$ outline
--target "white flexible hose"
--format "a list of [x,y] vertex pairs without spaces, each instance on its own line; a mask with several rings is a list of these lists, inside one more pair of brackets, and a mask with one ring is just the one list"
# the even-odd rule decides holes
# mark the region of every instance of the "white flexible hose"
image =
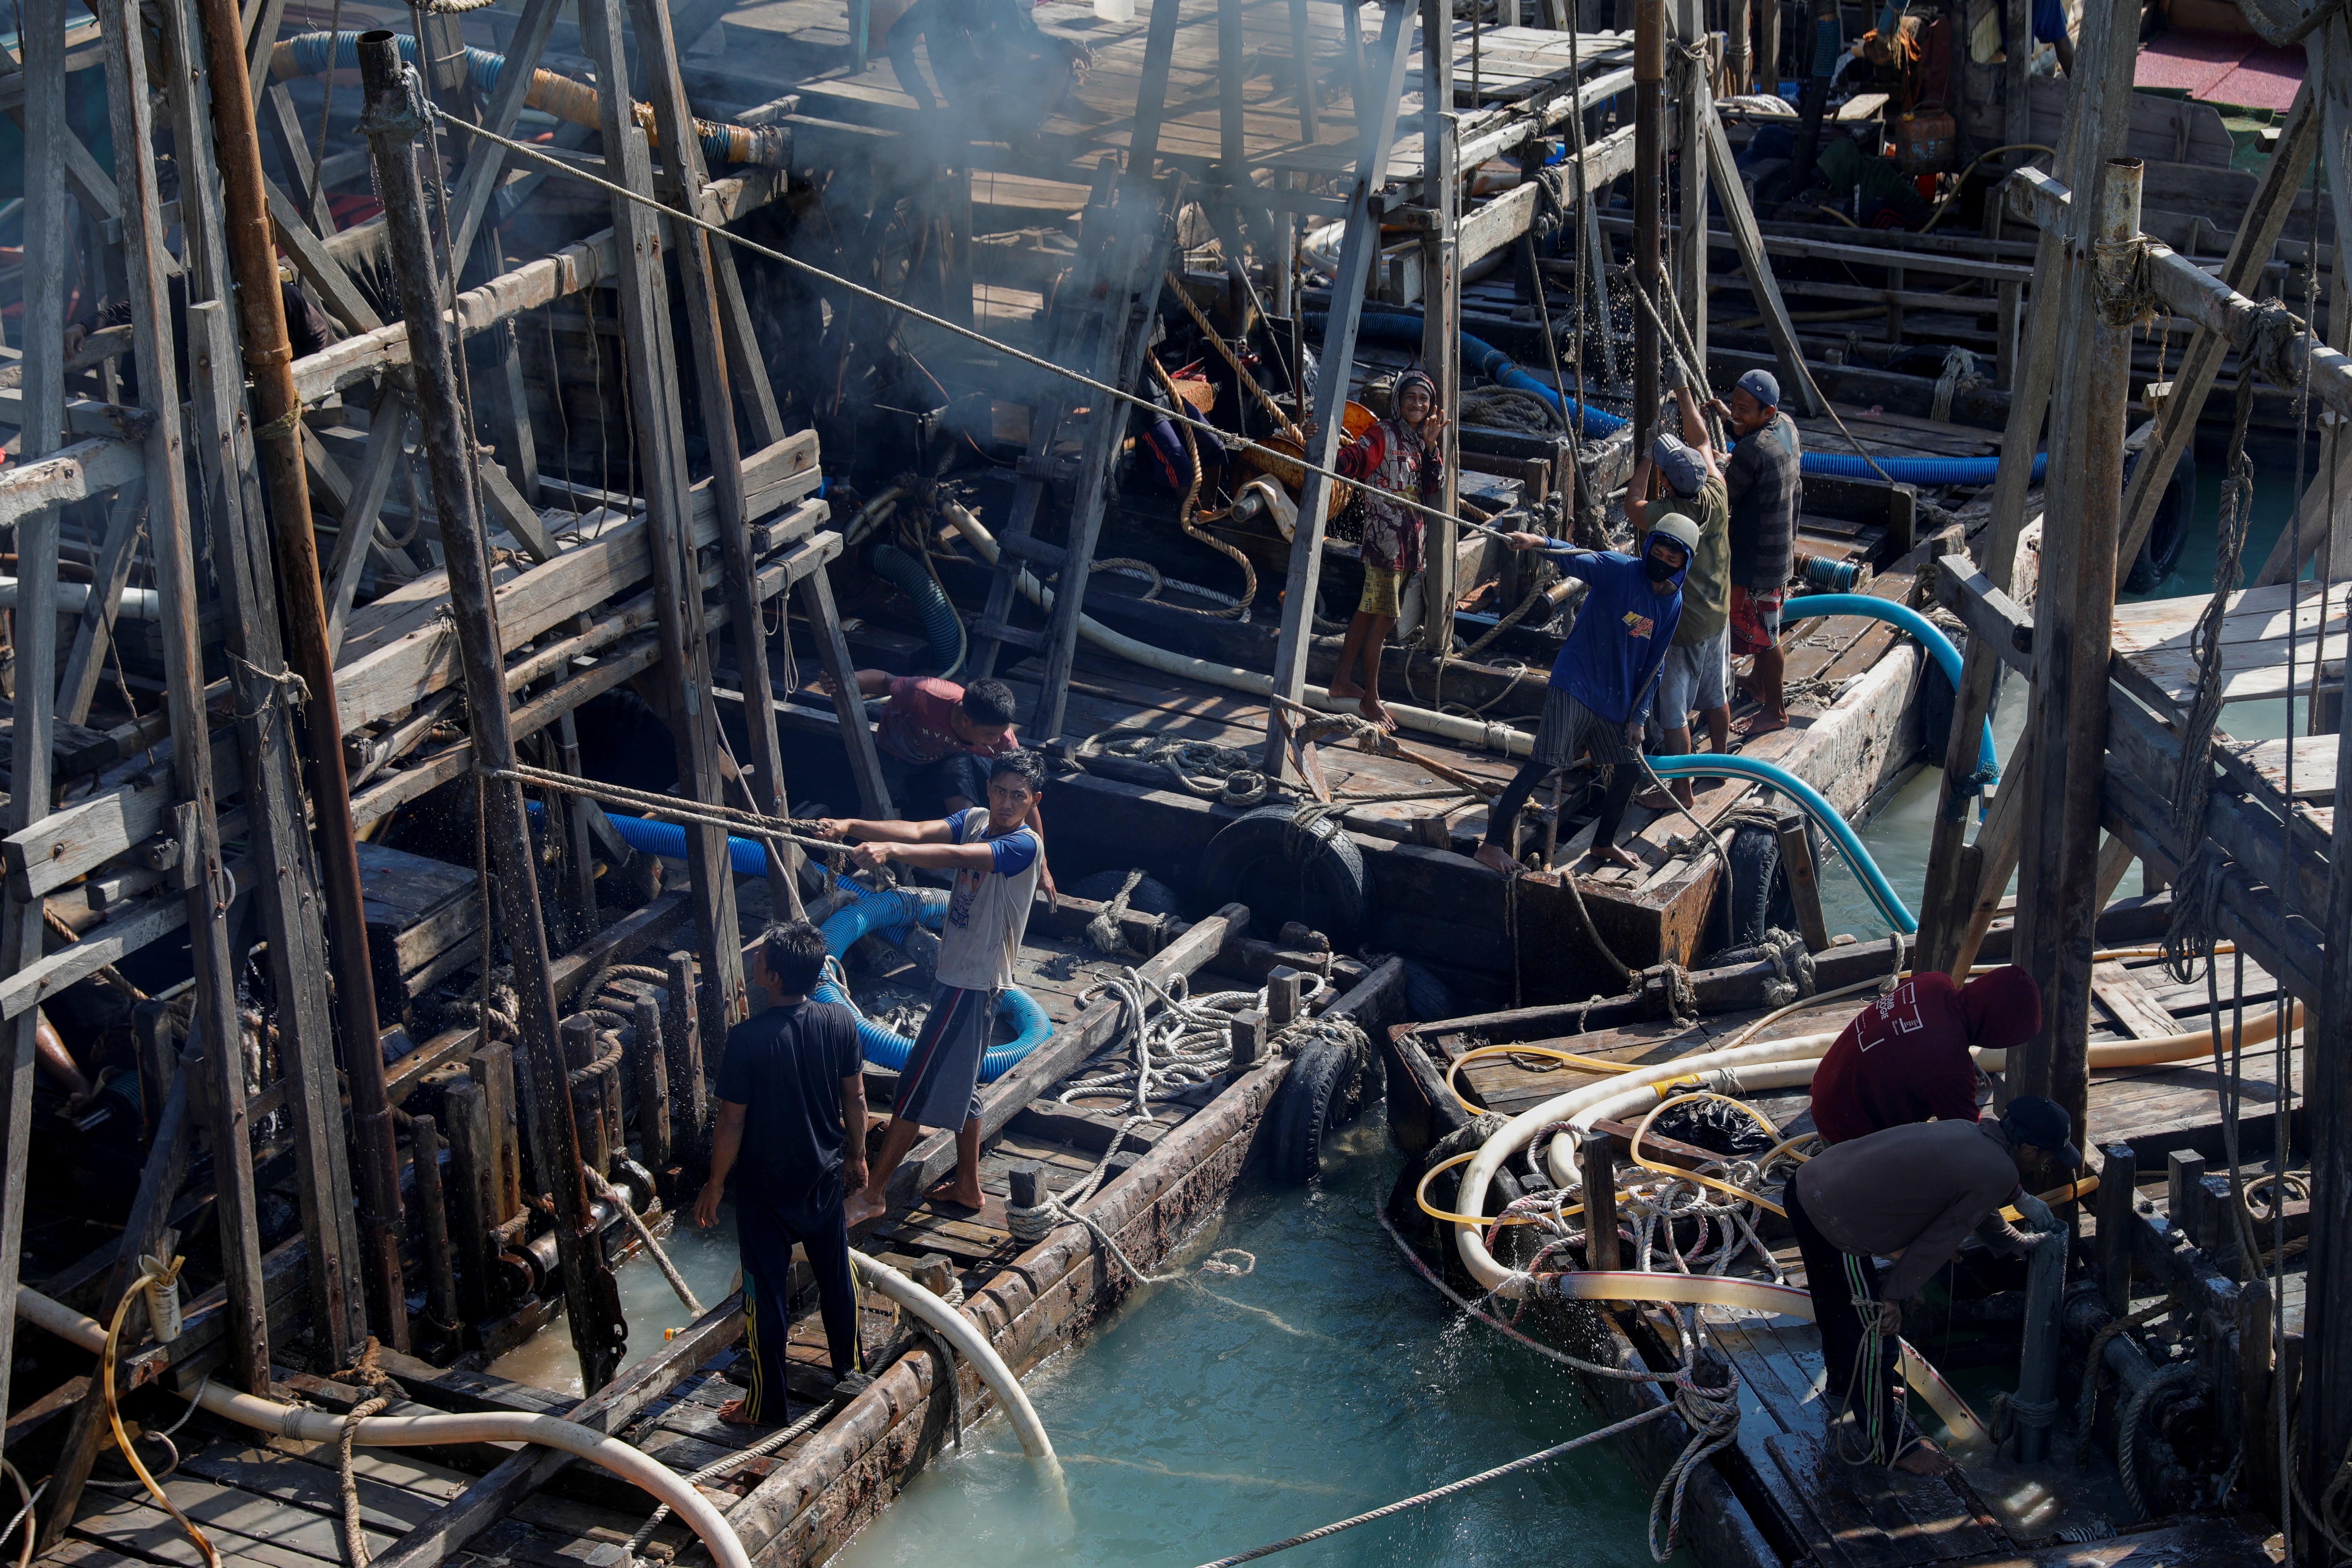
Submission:
[[929,1290],[871,1257],[852,1251],[852,1269],[894,1301],[941,1334],[971,1363],[1010,1418],[1025,1455],[1050,1473],[1058,1474],[1058,1463],[1051,1441],[1019,1381],[971,1320]]
[[[206,1383],[199,1393],[198,1403],[214,1414],[262,1431],[303,1441],[339,1442],[347,1425],[355,1425],[354,1443],[366,1447],[401,1447],[483,1443],[527,1442],[561,1450],[586,1459],[635,1484],[665,1503],[697,1533],[721,1568],[752,1568],[747,1552],[721,1513],[681,1476],[631,1446],[582,1426],[552,1416],[509,1413],[448,1414],[425,1416],[369,1416],[350,1424],[345,1417],[260,1398]],[[19,1287],[16,1310],[23,1319],[99,1354],[103,1352],[107,1331],[98,1322],[29,1288]]]
[[[1622,1120],[1684,1092],[1692,1086],[1676,1079],[1631,1087],[1591,1104],[1567,1119],[1571,1129],[1555,1137],[1546,1151],[1546,1163],[1559,1186],[1580,1189],[1581,1176],[1577,1162],[1577,1137],[1601,1120]],[[1817,1047],[1822,1053],[1837,1037],[1824,1034],[1773,1042],[1786,1048],[1790,1059],[1732,1068],[1712,1077],[1708,1087],[1722,1090],[1751,1091],[1807,1087],[1821,1058],[1804,1053]]]
[[[1145,667],[1261,697],[1271,696],[1274,683],[1270,675],[1172,653],[1111,629],[1082,614],[1079,617],[1079,634],[1099,647]],[[1520,757],[1529,755],[1533,738],[1506,724],[1483,722],[1389,701],[1386,708],[1400,724],[1447,740]],[[999,548],[991,532],[967,508],[944,500],[940,509],[992,567],[999,562]],[[1309,706],[1331,712],[1355,712],[1353,701],[1332,699],[1323,687],[1305,686],[1301,699]],[[1017,578],[1020,592],[1041,609],[1051,609],[1055,595],[1024,568]]]

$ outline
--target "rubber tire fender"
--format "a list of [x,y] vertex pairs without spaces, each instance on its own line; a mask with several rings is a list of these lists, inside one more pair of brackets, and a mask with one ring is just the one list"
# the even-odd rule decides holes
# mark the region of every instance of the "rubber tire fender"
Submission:
[[[1270,932],[1286,918],[1297,918],[1328,935],[1335,951],[1347,951],[1367,921],[1371,903],[1369,876],[1360,849],[1331,816],[1322,818],[1309,832],[1304,862],[1291,862],[1293,805],[1271,805],[1257,807],[1229,823],[1210,840],[1202,857],[1202,883],[1205,908],[1213,909],[1237,900],[1253,909],[1253,925]],[[1271,907],[1264,890],[1269,887],[1295,889],[1293,896]]]
[[[2134,561],[2124,585],[2126,592],[2146,594],[2158,588],[2176,570],[2193,526],[2197,492],[2197,471],[2194,452],[2184,449],[2179,458],[2156,511],[2141,552]],[[2125,473],[2126,489],[2133,468],[2144,454],[2144,450],[2128,454]]]
[[1305,1046],[1293,1059],[1268,1115],[1269,1173],[1279,1185],[1305,1185],[1321,1172],[1324,1150],[1332,1134],[1353,1121],[1361,1110],[1364,1097],[1360,1090],[1363,1064],[1352,1047],[1319,1038]]
[[1434,1022],[1460,1016],[1452,989],[1444,979],[1429,967],[1416,961],[1406,959],[1402,964],[1406,1008],[1410,1020],[1418,1023]]

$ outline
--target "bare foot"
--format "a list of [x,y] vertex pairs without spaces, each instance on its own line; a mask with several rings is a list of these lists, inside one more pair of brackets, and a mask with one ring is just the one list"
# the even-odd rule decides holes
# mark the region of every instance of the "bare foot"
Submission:
[[1379,726],[1384,731],[1394,732],[1398,727],[1393,716],[1379,698],[1367,694],[1360,700],[1359,709],[1364,717]]
[[1776,715],[1769,712],[1759,712],[1737,723],[1734,728],[1736,735],[1742,740],[1753,740],[1788,727],[1790,721],[1788,714],[1783,711]]
[[928,1200],[935,1203],[943,1201],[975,1210],[983,1208],[986,1199],[975,1177],[968,1185],[954,1179],[939,1184],[927,1194]]
[[1473,857],[1478,863],[1507,877],[1516,874],[1522,868],[1500,845],[1483,842]]
[[1895,1467],[1908,1473],[1922,1476],[1939,1476],[1951,1474],[1957,1468],[1953,1460],[1934,1444],[1922,1438],[1895,1460]]
[[849,1196],[845,1205],[845,1227],[854,1229],[857,1226],[881,1217],[886,1211],[886,1205],[862,1190]]
[[1653,787],[1635,796],[1633,804],[1643,808],[1661,812],[1672,809],[1676,803],[1667,791],[1660,788]]
[[768,1425],[745,1414],[746,1400],[739,1397],[722,1405],[718,1413],[719,1418],[724,1424],[739,1426],[756,1426]]
[[1594,847],[1591,852],[1596,861],[1602,865],[1618,867],[1628,869],[1638,869],[1640,864],[1631,853],[1620,847],[1612,845]]
[[1361,698],[1365,695],[1363,688],[1355,682],[1335,675],[1326,689],[1328,697],[1335,701]]

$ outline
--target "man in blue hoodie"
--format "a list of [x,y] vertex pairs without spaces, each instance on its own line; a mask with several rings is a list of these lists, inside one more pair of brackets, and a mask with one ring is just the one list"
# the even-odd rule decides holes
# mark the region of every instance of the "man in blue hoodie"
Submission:
[[1675,513],[1660,520],[1645,539],[1641,556],[1584,551],[1533,532],[1517,532],[1504,536],[1514,550],[1542,550],[1554,557],[1563,574],[1590,584],[1552,670],[1532,754],[1489,811],[1489,828],[1475,858],[1507,876],[1518,868],[1513,851],[1517,816],[1536,784],[1588,751],[1597,763],[1613,766],[1596,826],[1593,852],[1601,862],[1633,868],[1638,863],[1613,841],[1636,780],[1637,760],[1652,690],[1682,614],[1681,585],[1700,545],[1699,530],[1689,519]]

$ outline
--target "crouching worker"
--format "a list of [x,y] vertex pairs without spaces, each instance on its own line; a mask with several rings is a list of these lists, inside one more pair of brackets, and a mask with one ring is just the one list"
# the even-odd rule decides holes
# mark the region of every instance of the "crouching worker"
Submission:
[[1584,752],[1613,769],[1598,820],[1592,851],[1602,862],[1632,868],[1636,860],[1613,842],[1634,784],[1650,693],[1682,614],[1682,583],[1699,548],[1699,528],[1687,517],[1669,513],[1650,531],[1640,558],[1610,552],[1585,552],[1530,531],[1504,535],[1514,550],[1545,550],[1565,574],[1591,584],[1551,671],[1532,754],[1489,809],[1489,826],[1476,859],[1507,876],[1517,868],[1513,848],[1517,817],[1535,784]]
[[1442,495],[1444,480],[1443,411],[1437,407],[1435,384],[1425,373],[1408,370],[1396,378],[1391,412],[1339,449],[1335,471],[1366,484],[1360,556],[1365,584],[1328,689],[1333,699],[1357,698],[1361,714],[1389,731],[1397,728],[1379,692],[1382,650],[1401,611],[1401,596],[1405,582],[1423,569],[1424,517],[1392,499],[1402,496],[1430,506]]
[[2005,1051],[2021,1045],[2038,1032],[2042,1016],[2038,984],[2023,968],[2004,964],[1958,986],[1941,971],[1919,973],[1863,1008],[1840,1034],[1811,1079],[1811,1110],[1815,1126],[1826,1142],[1840,1144],[1893,1126],[1928,1121],[1975,1121],[1980,1077],[1971,1052],[1976,1048]]
[[770,926],[750,951],[749,977],[773,1000],[770,1007],[730,1029],[716,1088],[719,1105],[709,1177],[693,1208],[694,1224],[706,1228],[715,1224],[722,1192],[740,1162],[743,1176],[736,1190],[737,1230],[745,1295],[745,1335],[751,1366],[750,1391],[720,1409],[720,1419],[737,1425],[782,1425],[786,1422],[787,1298],[794,1243],[803,1247],[819,1287],[824,1327],[836,1380],[856,1369],[857,1311],[844,1211],[845,1193],[865,1184],[866,1107],[856,1019],[842,1005],[809,1000],[827,955],[824,939],[814,923],[798,921]]
[[[2049,1226],[2048,1209],[2020,1191],[2019,1177],[2050,1156],[2073,1170],[2081,1164],[2066,1110],[2050,1099],[2029,1095],[2012,1100],[1997,1122],[1943,1121],[1896,1126],[1833,1146],[1801,1167],[1784,1190],[1783,1204],[1800,1245],[1822,1342],[1831,1399],[1852,1421],[1853,1429],[1836,1435],[1839,1451],[1849,1462],[1891,1464],[1916,1474],[1942,1474],[1953,1468],[1950,1460],[1906,1422],[1904,1392],[1897,1370],[1902,1302],[1915,1298],[1973,1231],[1996,1248],[2021,1256],[2039,1239],[2012,1228],[1998,1211],[2012,1200]],[[1897,1260],[1882,1281],[1874,1259],[1881,1256]]]
[[919,823],[827,819],[818,826],[823,837],[857,840],[856,860],[868,868],[889,864],[953,871],[955,881],[944,919],[930,1007],[897,1083],[891,1121],[866,1186],[848,1200],[847,1223],[854,1227],[885,1213],[888,1181],[924,1128],[959,1127],[955,1176],[935,1195],[973,1210],[984,1203],[978,1173],[981,1136],[978,1082],[999,994],[1011,982],[1045,854],[1034,821],[1044,782],[1043,763],[1034,752],[1015,751],[992,760],[986,785],[988,804],[941,820]]

